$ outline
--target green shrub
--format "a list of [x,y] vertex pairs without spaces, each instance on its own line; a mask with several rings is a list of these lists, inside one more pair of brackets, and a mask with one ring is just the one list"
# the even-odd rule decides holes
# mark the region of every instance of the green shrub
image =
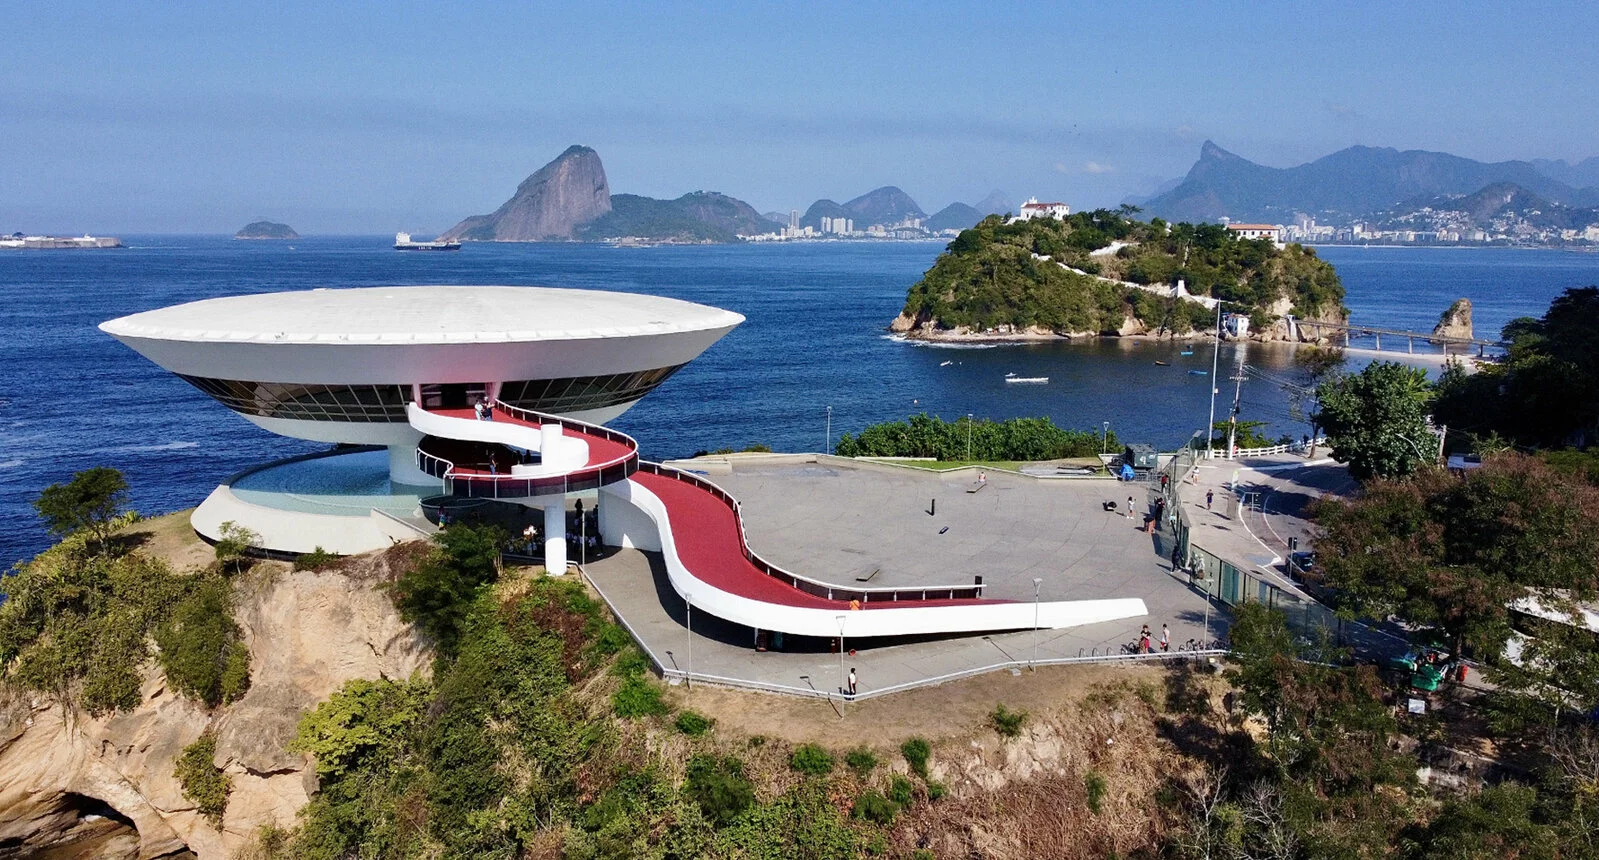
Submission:
[[441,654],[453,656],[468,610],[481,587],[498,579],[499,550],[505,536],[498,527],[488,525],[452,524],[434,535],[435,548],[423,561],[401,575],[394,586],[394,598],[404,620],[414,623],[435,641]]
[[330,567],[338,563],[341,558],[339,554],[326,552],[319,544],[309,553],[305,553],[297,556],[293,564],[294,571],[316,571]]
[[1104,799],[1108,789],[1107,781],[1104,776],[1096,771],[1089,771],[1084,778],[1084,782],[1088,805],[1091,811],[1096,815],[1101,813]]
[[207,732],[184,749],[178,759],[175,768],[175,776],[179,780],[184,796],[196,804],[196,809],[214,825],[220,826],[231,786],[231,780],[214,762],[216,751],[215,736]]
[[1002,704],[997,704],[989,716],[990,725],[998,734],[1005,738],[1013,738],[1019,735],[1029,716],[1026,711],[1011,711]]
[[675,726],[678,731],[688,736],[695,737],[701,736],[709,732],[713,725],[713,721],[697,712],[690,710],[683,710],[676,717]]
[[860,778],[866,778],[878,766],[879,762],[875,754],[868,747],[860,746],[849,751],[845,757],[845,762]]
[[811,776],[824,776],[831,772],[834,766],[834,759],[826,750],[816,744],[802,744],[794,749],[790,758],[790,765],[795,770]]
[[[598,655],[607,656],[619,653],[633,643],[627,631],[619,625],[611,623],[605,623],[593,638],[592,648]],[[638,656],[642,660],[642,655]]]
[[627,718],[661,715],[667,713],[668,709],[658,688],[642,677],[635,676],[626,678],[614,693],[612,699],[613,709],[617,716]]
[[649,662],[641,652],[636,649],[629,649],[622,652],[616,659],[611,668],[611,673],[620,677],[627,678],[639,677],[648,672],[650,668]]
[[911,781],[902,776],[896,774],[891,779],[887,796],[902,807],[910,805],[914,797],[914,786]]
[[902,744],[900,750],[911,771],[923,779],[927,779],[927,766],[931,751],[929,742],[919,737],[912,737]]
[[942,782],[936,781],[925,782],[929,801],[935,801],[941,799],[947,792],[947,788]]
[[729,824],[756,802],[753,784],[744,776],[742,763],[734,757],[694,756],[688,764],[684,790],[685,794],[699,805],[708,820],[719,827]]
[[913,850],[910,856],[910,860],[936,860],[936,856],[931,849],[919,848]]
[[234,575],[241,572],[250,565],[249,552],[260,545],[261,539],[257,533],[230,520],[223,523],[220,528],[220,536],[215,542],[214,547],[216,560],[220,569],[226,570],[230,568]]
[[225,580],[212,576],[196,583],[190,592],[173,607],[170,618],[155,629],[155,639],[160,650],[159,660],[170,686],[182,694],[201,701],[212,707],[236,700],[249,688],[249,652],[242,640],[242,632],[232,617],[231,588]]
[[95,467],[75,473],[70,482],[47,486],[32,504],[55,535],[62,537],[81,531],[89,535],[99,549],[104,550],[107,539],[116,528],[123,515],[128,495],[128,486],[120,471],[109,467]]
[[899,806],[893,801],[874,790],[868,790],[858,797],[852,808],[852,816],[861,819],[882,825],[890,824],[899,812]]

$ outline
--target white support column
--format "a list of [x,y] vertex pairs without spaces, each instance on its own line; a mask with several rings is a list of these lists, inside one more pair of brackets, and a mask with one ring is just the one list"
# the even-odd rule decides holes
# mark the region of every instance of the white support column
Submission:
[[564,496],[562,498],[544,505],[545,558],[547,574],[557,576],[565,574],[566,565],[566,522]]

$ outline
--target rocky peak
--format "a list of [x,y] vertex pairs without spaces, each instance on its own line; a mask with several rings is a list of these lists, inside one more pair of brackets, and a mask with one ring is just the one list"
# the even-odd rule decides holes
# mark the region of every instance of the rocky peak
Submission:
[[1439,321],[1433,330],[1433,335],[1439,337],[1465,338],[1469,339],[1473,337],[1472,304],[1468,298],[1459,298],[1441,316]]
[[491,214],[469,217],[439,236],[441,240],[485,241],[562,241],[574,239],[575,227],[608,214],[612,209],[608,184],[600,158],[593,148],[574,145],[522,182],[512,197]]

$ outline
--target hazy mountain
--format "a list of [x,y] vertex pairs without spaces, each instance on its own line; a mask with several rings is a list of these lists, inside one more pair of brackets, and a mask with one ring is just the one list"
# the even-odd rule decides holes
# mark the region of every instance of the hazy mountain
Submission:
[[993,190],[983,199],[971,206],[983,215],[994,214],[1005,214],[1014,213],[1017,209],[1009,196],[1005,192],[998,190]]
[[785,227],[789,224],[789,212],[770,211],[762,214],[764,218]]
[[1599,209],[1572,207],[1550,201],[1513,183],[1495,183],[1468,195],[1422,197],[1407,201],[1378,216],[1383,223],[1393,225],[1406,221],[1415,221],[1417,212],[1430,208],[1434,213],[1459,212],[1474,226],[1486,229],[1492,227],[1496,220],[1513,219],[1539,229],[1579,229],[1599,221]]
[[1147,202],[1180,186],[1184,181],[1183,176],[1159,182],[1153,189],[1146,193],[1128,195],[1121,200],[1121,204],[1143,207]]
[[609,213],[613,206],[602,163],[596,151],[588,147],[574,145],[522,182],[512,197],[491,214],[469,217],[441,235],[440,239],[479,241],[556,241],[573,239],[578,226]]
[[[840,204],[830,199],[821,199],[814,202],[805,212],[800,221],[801,227],[810,227],[817,230],[822,229],[821,221],[822,217],[833,218],[850,218],[854,216]],[[869,225],[859,224],[859,229]]]
[[988,214],[973,206],[955,201],[928,218],[923,225],[930,231],[938,231],[948,229],[966,229],[974,226]]
[[1588,189],[1599,187],[1599,155],[1582,160],[1574,165],[1562,160],[1534,159],[1530,163],[1543,175],[1575,188]]
[[781,226],[763,217],[747,203],[720,193],[700,191],[687,194],[674,200],[661,200],[634,195],[619,194],[611,196],[612,212],[581,226],[577,233],[578,239],[595,240],[618,237],[639,237],[659,240],[733,242],[740,235],[752,235],[776,231]]
[[1588,195],[1546,176],[1524,161],[1485,163],[1443,153],[1354,146],[1298,167],[1282,169],[1257,165],[1206,140],[1198,160],[1179,186],[1144,203],[1147,213],[1178,221],[1213,221],[1225,216],[1238,220],[1284,222],[1300,211],[1332,221],[1364,216],[1424,195],[1468,195],[1495,183],[1510,182],[1554,202],[1582,202]]
[[883,186],[841,204],[829,199],[818,200],[809,207],[801,221],[801,225],[821,230],[821,217],[853,219],[856,230],[863,230],[874,224],[892,225],[908,218],[926,218],[925,214],[916,202],[901,190],[893,186]]

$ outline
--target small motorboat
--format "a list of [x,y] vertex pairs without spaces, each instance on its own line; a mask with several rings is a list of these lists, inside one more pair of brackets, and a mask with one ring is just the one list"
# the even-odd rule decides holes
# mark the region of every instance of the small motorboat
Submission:
[[1160,360],[1155,360],[1155,364],[1158,366],[1170,366],[1168,362]]
[[1049,377],[1023,377],[1012,375],[1006,377],[1005,382],[1009,383],[1028,384],[1047,384],[1049,381]]
[[942,367],[951,365],[954,362],[951,360],[946,360],[941,362],[939,366]]
[[1192,356],[1195,352],[1191,349],[1180,351],[1180,355],[1185,356]]
[[1189,374],[1193,375],[1204,376],[1208,376],[1208,371],[1202,370],[1190,370]]

